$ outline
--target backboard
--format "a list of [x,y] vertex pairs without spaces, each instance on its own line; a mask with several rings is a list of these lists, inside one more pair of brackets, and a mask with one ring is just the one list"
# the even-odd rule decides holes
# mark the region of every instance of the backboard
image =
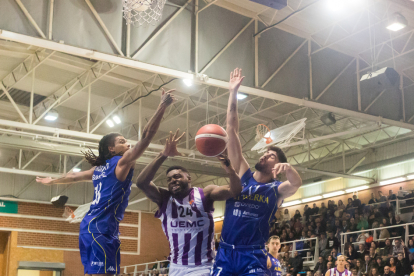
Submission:
[[[253,151],[257,151],[260,153],[265,152],[268,146],[275,145],[280,146],[288,144],[292,138],[296,136],[305,126],[305,122],[308,118],[303,118],[303,119],[296,121],[278,128],[274,129],[267,133],[266,133],[265,137],[260,140],[251,150]],[[266,142],[266,137],[270,137],[272,140],[272,142],[268,144]]]

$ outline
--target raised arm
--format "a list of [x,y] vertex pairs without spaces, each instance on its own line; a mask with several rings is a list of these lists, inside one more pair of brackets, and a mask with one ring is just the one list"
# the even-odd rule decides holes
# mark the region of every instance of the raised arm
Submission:
[[90,170],[78,172],[72,172],[65,175],[59,178],[54,179],[49,177],[46,178],[36,177],[36,182],[41,183],[45,185],[64,184],[76,183],[77,182],[91,181],[95,167],[94,167],[90,169]]
[[163,193],[164,189],[158,188],[152,181],[156,173],[166,159],[170,156],[176,156],[181,155],[177,150],[176,146],[179,140],[183,137],[184,133],[179,137],[178,136],[179,130],[177,130],[174,137],[170,131],[170,136],[167,140],[164,150],[149,164],[142,170],[138,177],[137,182],[137,187],[140,188],[149,199],[154,202],[160,207],[162,205]]
[[272,168],[274,178],[277,178],[277,175],[284,172],[286,175],[287,181],[286,181],[279,185],[278,190],[279,194],[278,205],[279,207],[283,200],[295,194],[296,192],[302,184],[302,180],[300,176],[296,170],[288,163],[277,163],[273,169]]
[[119,161],[116,168],[116,175],[118,179],[122,181],[125,180],[132,166],[134,166],[135,161],[142,155],[147,148],[151,142],[157,131],[159,127],[164,114],[167,107],[172,104],[175,99],[171,92],[175,91],[173,90],[166,92],[163,89],[162,94],[161,101],[156,111],[156,112],[144,128],[141,139],[131,150],[126,151],[122,158]]
[[239,195],[242,191],[242,187],[240,178],[232,166],[230,161],[228,157],[224,154],[218,156],[219,162],[220,160],[222,166],[226,172],[229,178],[229,185],[220,186],[214,185],[209,185],[203,190],[206,197],[211,201],[223,201],[228,199]]
[[242,70],[240,69],[235,69],[232,73],[231,71],[229,86],[229,99],[227,111],[227,124],[226,129],[228,136],[229,141],[227,146],[229,158],[236,172],[241,176],[249,169],[249,165],[245,159],[242,153],[242,147],[238,136],[239,132],[238,106],[237,97],[238,90],[244,78],[241,76]]

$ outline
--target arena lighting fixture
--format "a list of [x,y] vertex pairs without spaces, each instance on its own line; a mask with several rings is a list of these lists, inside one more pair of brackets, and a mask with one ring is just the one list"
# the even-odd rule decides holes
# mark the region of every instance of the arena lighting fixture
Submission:
[[327,198],[336,196],[341,195],[345,193],[345,191],[338,191],[334,192],[326,194],[323,195],[323,198]]
[[75,168],[71,171],[75,172],[79,172],[82,170],[79,168]]
[[282,204],[281,207],[286,207],[299,204],[302,203],[300,200],[297,200],[288,202]]
[[51,110],[46,114],[45,119],[46,120],[50,121],[54,121],[58,118],[58,114],[56,110]]
[[380,181],[380,185],[385,185],[401,182],[406,180],[406,177],[398,177],[396,178],[390,179],[382,181]]
[[414,174],[410,174],[412,175],[408,175],[407,177],[409,180],[413,180],[414,178]]
[[334,12],[336,12],[342,10],[344,8],[344,4],[345,0],[327,0],[327,5],[330,10]]
[[247,98],[247,95],[239,92],[237,95],[237,99],[239,100],[243,100],[243,99]]
[[367,185],[363,185],[365,186],[361,186],[349,189],[346,190],[346,193],[351,193],[367,189],[370,187]]
[[394,31],[398,31],[406,27],[407,27],[408,23],[407,20],[402,14],[398,13],[394,13],[393,18],[389,25],[387,27],[388,30]]
[[191,87],[193,84],[193,80],[191,79],[183,79],[184,84],[189,87]]
[[107,123],[109,127],[114,127],[114,124],[112,120],[109,119],[105,122]]
[[120,124],[121,122],[121,118],[120,120],[119,116],[115,115],[112,117],[113,121],[117,124]]
[[224,220],[224,216],[220,217],[219,217],[212,219],[215,221],[213,222],[223,221]]
[[322,196],[315,196],[313,197],[302,199],[303,204],[304,203],[317,200],[322,199]]

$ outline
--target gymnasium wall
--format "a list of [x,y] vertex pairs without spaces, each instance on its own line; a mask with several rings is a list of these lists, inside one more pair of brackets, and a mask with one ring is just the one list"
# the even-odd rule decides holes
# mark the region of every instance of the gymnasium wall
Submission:
[[[19,261],[49,262],[66,263],[64,276],[72,276],[83,275],[83,267],[80,260],[78,245],[79,224],[70,224],[62,219],[63,209],[46,204],[18,202],[18,214],[0,213],[0,231],[9,231],[11,235],[10,239],[7,232],[0,232],[0,276],[11,275],[16,275]],[[154,261],[157,257],[161,261],[169,252],[168,243],[162,231],[160,221],[150,213],[132,212],[127,212],[120,226],[121,238],[121,266]],[[8,275],[5,270],[5,261],[9,255]]]

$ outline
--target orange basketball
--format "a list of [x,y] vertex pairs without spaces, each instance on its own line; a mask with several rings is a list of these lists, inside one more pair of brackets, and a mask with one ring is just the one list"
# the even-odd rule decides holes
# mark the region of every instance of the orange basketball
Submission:
[[199,129],[197,133],[195,138],[196,146],[199,152],[208,157],[213,157],[217,156],[225,151],[227,145],[228,139],[226,131],[220,126],[215,124],[208,124]]

